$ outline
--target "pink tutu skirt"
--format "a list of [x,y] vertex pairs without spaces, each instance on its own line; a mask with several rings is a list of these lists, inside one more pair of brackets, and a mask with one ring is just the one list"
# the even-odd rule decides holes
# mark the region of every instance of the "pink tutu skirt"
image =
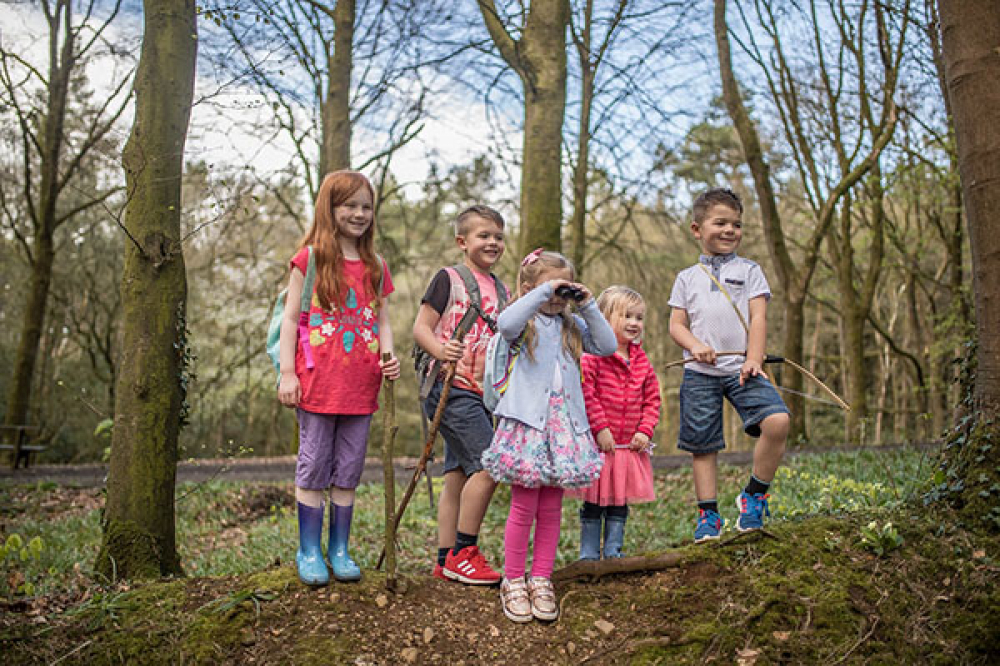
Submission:
[[624,448],[601,454],[604,458],[604,464],[600,477],[590,486],[575,494],[586,501],[601,506],[616,506],[653,501],[655,497],[655,493],[650,455],[648,451],[641,452]]

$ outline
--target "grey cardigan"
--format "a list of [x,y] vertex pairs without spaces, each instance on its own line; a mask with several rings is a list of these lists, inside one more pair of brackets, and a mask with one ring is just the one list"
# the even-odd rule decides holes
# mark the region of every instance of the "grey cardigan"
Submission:
[[[581,435],[589,430],[578,365],[562,344],[562,318],[538,313],[539,308],[553,295],[549,282],[545,282],[511,304],[497,318],[497,332],[510,343],[516,340],[532,317],[549,318],[547,326],[536,320],[535,330],[537,334],[533,357],[523,350],[519,354],[507,389],[501,397],[494,412],[497,417],[511,418],[537,429],[543,429],[546,423],[549,396],[555,371],[555,363],[559,361],[564,390],[574,431]],[[573,315],[582,333],[584,351],[601,356],[612,355],[617,349],[617,338],[593,299],[580,310],[580,315]]]

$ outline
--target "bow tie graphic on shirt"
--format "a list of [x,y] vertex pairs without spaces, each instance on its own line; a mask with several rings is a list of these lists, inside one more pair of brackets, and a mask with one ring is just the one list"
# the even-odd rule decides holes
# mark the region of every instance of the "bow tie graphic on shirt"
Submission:
[[711,268],[712,274],[715,279],[712,284],[711,291],[719,291],[719,287],[715,281],[721,281],[721,267],[736,257],[735,252],[722,255],[700,255],[698,262]]

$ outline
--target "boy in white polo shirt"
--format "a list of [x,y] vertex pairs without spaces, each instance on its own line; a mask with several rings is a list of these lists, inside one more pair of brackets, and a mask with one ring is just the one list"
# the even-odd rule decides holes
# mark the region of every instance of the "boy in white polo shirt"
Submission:
[[[677,275],[670,298],[670,336],[683,348],[685,358],[695,359],[686,365],[680,392],[680,428],[677,448],[693,453],[693,476],[699,512],[695,533],[695,543],[718,539],[724,524],[717,503],[717,453],[724,448],[722,402],[725,397],[738,411],[748,435],[760,438],[755,445],[751,478],[737,499],[739,532],[762,529],[764,515],[769,515],[767,491],[783,456],[789,427],[789,411],[762,369],[765,352],[767,302],[771,295],[763,270],[754,262],[735,255],[742,237],[742,203],[733,191],[718,187],[702,194],[694,201],[691,229],[703,250],[698,262]],[[745,351],[745,355],[717,356],[718,351]]]

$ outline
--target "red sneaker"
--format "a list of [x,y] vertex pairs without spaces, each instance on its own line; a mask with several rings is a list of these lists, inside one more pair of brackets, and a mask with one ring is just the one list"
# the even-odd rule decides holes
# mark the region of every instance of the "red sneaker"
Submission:
[[450,551],[447,555],[443,571],[444,575],[450,579],[473,585],[495,585],[501,581],[502,575],[491,568],[477,546],[469,546],[454,554]]
[[451,580],[444,574],[444,570],[442,565],[435,563],[435,565],[432,573],[433,577],[444,580],[449,581]]

